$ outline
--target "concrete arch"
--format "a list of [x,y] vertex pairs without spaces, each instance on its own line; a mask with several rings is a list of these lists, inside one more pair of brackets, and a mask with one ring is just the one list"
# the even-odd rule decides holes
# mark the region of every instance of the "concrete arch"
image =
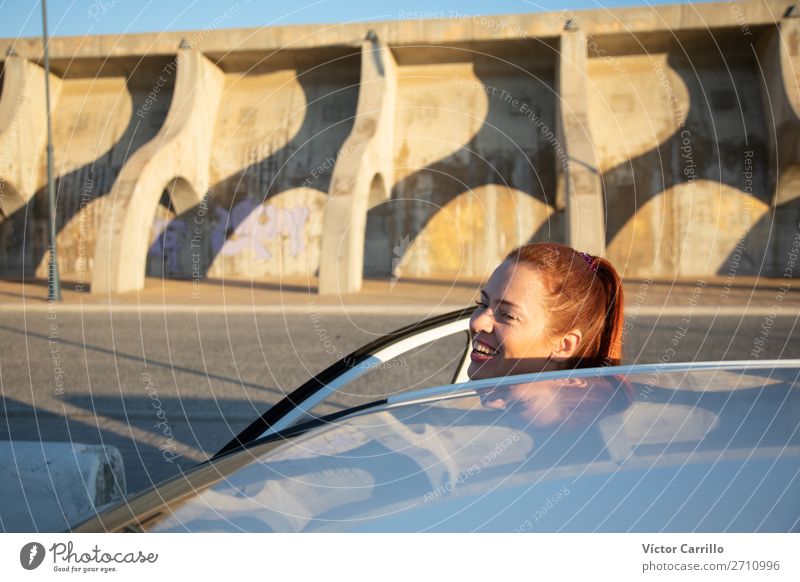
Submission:
[[567,162],[564,166],[557,166],[561,172],[558,187],[558,198],[564,200],[567,219],[566,228],[567,241],[571,246],[599,256],[605,256],[606,248],[605,242],[606,226],[603,195],[594,141],[588,121],[589,115],[589,106],[587,74],[588,51],[586,34],[581,31],[568,31],[560,36],[560,52],[558,66],[559,99],[557,106],[559,111],[557,133],[563,146]]
[[187,210],[200,202],[209,186],[209,162],[214,122],[224,86],[223,72],[200,53],[190,49],[181,51],[177,58],[177,70],[174,94],[165,123],[155,138],[139,149],[123,167],[113,187],[100,229],[95,255],[91,293],[121,293],[143,288],[146,266],[150,229],[158,202],[166,188],[178,213]]
[[346,140],[334,169],[324,218],[319,281],[319,294],[353,293],[361,290],[363,273],[365,236],[368,206],[379,195],[375,180],[380,176],[382,193],[386,193],[386,184],[393,181],[393,165],[392,152],[394,132],[394,116],[396,93],[396,64],[391,50],[372,35],[362,43],[361,74],[356,119],[351,133]]

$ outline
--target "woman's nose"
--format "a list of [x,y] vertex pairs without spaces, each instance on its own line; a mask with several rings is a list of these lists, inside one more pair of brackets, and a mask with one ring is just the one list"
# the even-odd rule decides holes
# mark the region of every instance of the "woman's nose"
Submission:
[[488,313],[488,309],[479,307],[473,314],[470,320],[470,328],[473,333],[483,332],[486,333],[490,333],[492,329],[493,321],[492,317]]

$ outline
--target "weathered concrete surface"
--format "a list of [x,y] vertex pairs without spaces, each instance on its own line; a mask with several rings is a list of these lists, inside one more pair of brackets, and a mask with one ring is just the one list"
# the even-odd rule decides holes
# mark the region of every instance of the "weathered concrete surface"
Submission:
[[319,268],[323,215],[332,173],[354,123],[359,77],[359,52],[351,49],[312,55],[300,54],[264,59],[262,55],[232,55],[219,63],[225,74],[225,88],[216,118],[210,164],[211,186],[204,203],[178,214],[162,202],[154,219],[146,273],[155,276],[256,280],[272,280],[284,277],[315,277]]
[[[4,89],[0,98],[0,188],[0,216],[9,216],[29,201],[40,186],[40,161],[46,149],[47,137],[46,113],[47,109],[44,86],[45,72],[43,68],[25,58],[10,56],[4,61]],[[55,110],[61,87],[60,78],[50,73],[51,111]]]
[[393,151],[397,74],[394,56],[387,46],[371,33],[362,45],[358,106],[353,130],[343,146],[334,171],[324,217],[321,259],[319,273],[319,294],[338,294],[358,292],[361,288],[364,257],[367,211],[389,199],[391,194],[389,186],[394,183]]
[[[664,5],[606,10],[491,16],[464,16],[460,18],[438,19],[434,18],[347,24],[325,27],[310,25],[213,30],[203,30],[193,34],[192,46],[201,52],[214,56],[225,55],[235,46],[237,52],[284,50],[290,43],[293,49],[313,49],[336,46],[359,47],[369,29],[389,45],[412,45],[425,46],[482,41],[517,40],[522,37],[537,38],[558,38],[567,20],[578,18],[582,29],[589,35],[635,35],[657,31],[704,31],[708,29],[738,27],[740,22],[753,26],[772,25],[784,14],[791,2],[784,0],[759,0],[736,3],[737,14],[730,3],[709,3]],[[152,56],[173,56],[182,39],[187,37],[187,32],[166,32],[155,34],[104,35],[91,37],[91,43],[80,37],[57,37],[50,40],[50,57],[111,58],[139,56],[145,53]],[[37,59],[42,53],[41,38],[0,39],[0,55],[11,46],[22,56]],[[224,24],[226,13],[234,13],[236,6],[217,15],[216,22]]]
[[767,175],[776,160],[770,156],[760,88],[760,65],[749,40],[760,34],[757,30],[749,37],[737,28],[724,35],[699,32],[679,43],[652,38],[642,54],[620,54],[590,62],[589,74],[593,81],[589,120],[596,140],[607,211],[606,236],[608,257],[628,276],[660,276],[693,277],[715,274],[780,276],[788,258],[777,250],[776,240],[794,237],[795,229],[778,232],[769,212],[773,187]]
[[774,250],[768,258],[776,270],[781,268],[786,256],[792,252],[793,238],[781,234],[795,232],[800,228],[800,119],[800,12],[796,8],[793,17],[784,19],[779,29],[769,30],[759,42],[758,55],[763,75],[761,80],[763,112],[768,137],[768,155],[774,162],[769,165],[768,180],[770,185],[774,185],[769,213],[758,225],[763,237],[770,230],[766,227],[772,223],[774,232],[778,235],[773,246]]
[[567,214],[565,235],[568,245],[596,256],[605,256],[605,211],[599,171],[589,119],[588,86],[590,82],[587,72],[588,46],[586,35],[580,30],[573,30],[569,27],[560,37],[558,74],[559,106],[559,125],[562,142],[557,148],[560,175],[559,186],[562,191]]
[[[800,220],[798,20],[782,2],[770,0],[599,11],[350,24],[328,28],[305,26],[246,30],[52,40],[51,57],[61,90],[54,118],[58,211],[59,268],[64,277],[103,295],[139,289],[147,276],[272,282],[291,277],[318,278],[321,293],[352,293],[360,288],[363,278],[482,279],[513,246],[536,240],[558,240],[609,258],[629,277],[797,276],[790,264]],[[0,162],[5,198],[17,206],[0,220],[0,276],[11,277],[46,276],[46,211],[42,156],[18,144]],[[5,58],[1,116],[21,96],[24,110],[36,111],[34,98],[20,89],[20,63],[27,58],[29,74],[42,53],[38,39],[17,39],[14,46],[20,57]],[[23,177],[36,185],[21,195]]]
[[395,177],[392,200],[369,215],[367,249],[384,249],[384,270],[383,276],[459,279],[482,279],[489,274],[511,247],[535,239],[562,238],[560,214],[556,212],[556,110],[555,69],[558,52],[554,44],[531,39],[505,45],[430,47],[395,47],[398,63],[398,98],[395,149]]
[[[150,229],[162,192],[169,191],[171,204],[177,212],[183,212],[201,201],[209,186],[209,165],[212,143],[212,127],[207,120],[215,118],[223,90],[223,73],[203,55],[190,49],[179,52],[176,65],[177,73],[172,103],[164,125],[154,139],[137,151],[125,164],[112,189],[106,219],[101,223],[96,250],[91,289],[93,293],[119,293],[143,288]],[[150,109],[143,106],[144,114]]]
[[65,530],[69,525],[102,505],[121,498],[126,492],[125,475],[121,453],[116,447],[60,442],[1,441],[0,446],[0,532],[56,532]]
[[[106,219],[108,194],[123,165],[139,148],[155,136],[166,118],[174,82],[174,73],[167,78],[144,120],[137,115],[148,102],[149,97],[170,60],[145,58],[131,62],[94,60],[84,62],[59,59],[51,59],[53,74],[59,76],[61,89],[54,110],[53,122],[54,170],[57,198],[57,232],[59,269],[63,277],[88,288],[92,273],[97,238],[101,223]],[[35,192],[26,204],[0,221],[0,274],[10,277],[46,276],[48,219],[45,157],[43,150],[35,160],[37,179]],[[27,159],[24,152],[12,152],[14,163]],[[3,86],[3,93],[14,88],[7,81]]]

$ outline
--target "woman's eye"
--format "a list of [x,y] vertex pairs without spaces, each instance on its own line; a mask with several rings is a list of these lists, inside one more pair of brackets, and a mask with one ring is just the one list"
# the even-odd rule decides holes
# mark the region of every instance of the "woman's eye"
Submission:
[[511,320],[515,320],[516,318],[510,313],[506,311],[504,311],[500,314],[505,318]]
[[477,302],[476,300],[476,305],[481,308],[485,308],[489,306],[485,303],[479,300]]

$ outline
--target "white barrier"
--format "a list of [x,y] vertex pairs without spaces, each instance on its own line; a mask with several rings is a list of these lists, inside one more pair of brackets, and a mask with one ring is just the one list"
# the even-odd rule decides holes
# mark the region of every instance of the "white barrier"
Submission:
[[0,443],[0,532],[56,532],[64,530],[77,519],[92,512],[98,507],[122,497],[126,491],[124,468],[121,454],[116,447],[62,442],[4,442]]

